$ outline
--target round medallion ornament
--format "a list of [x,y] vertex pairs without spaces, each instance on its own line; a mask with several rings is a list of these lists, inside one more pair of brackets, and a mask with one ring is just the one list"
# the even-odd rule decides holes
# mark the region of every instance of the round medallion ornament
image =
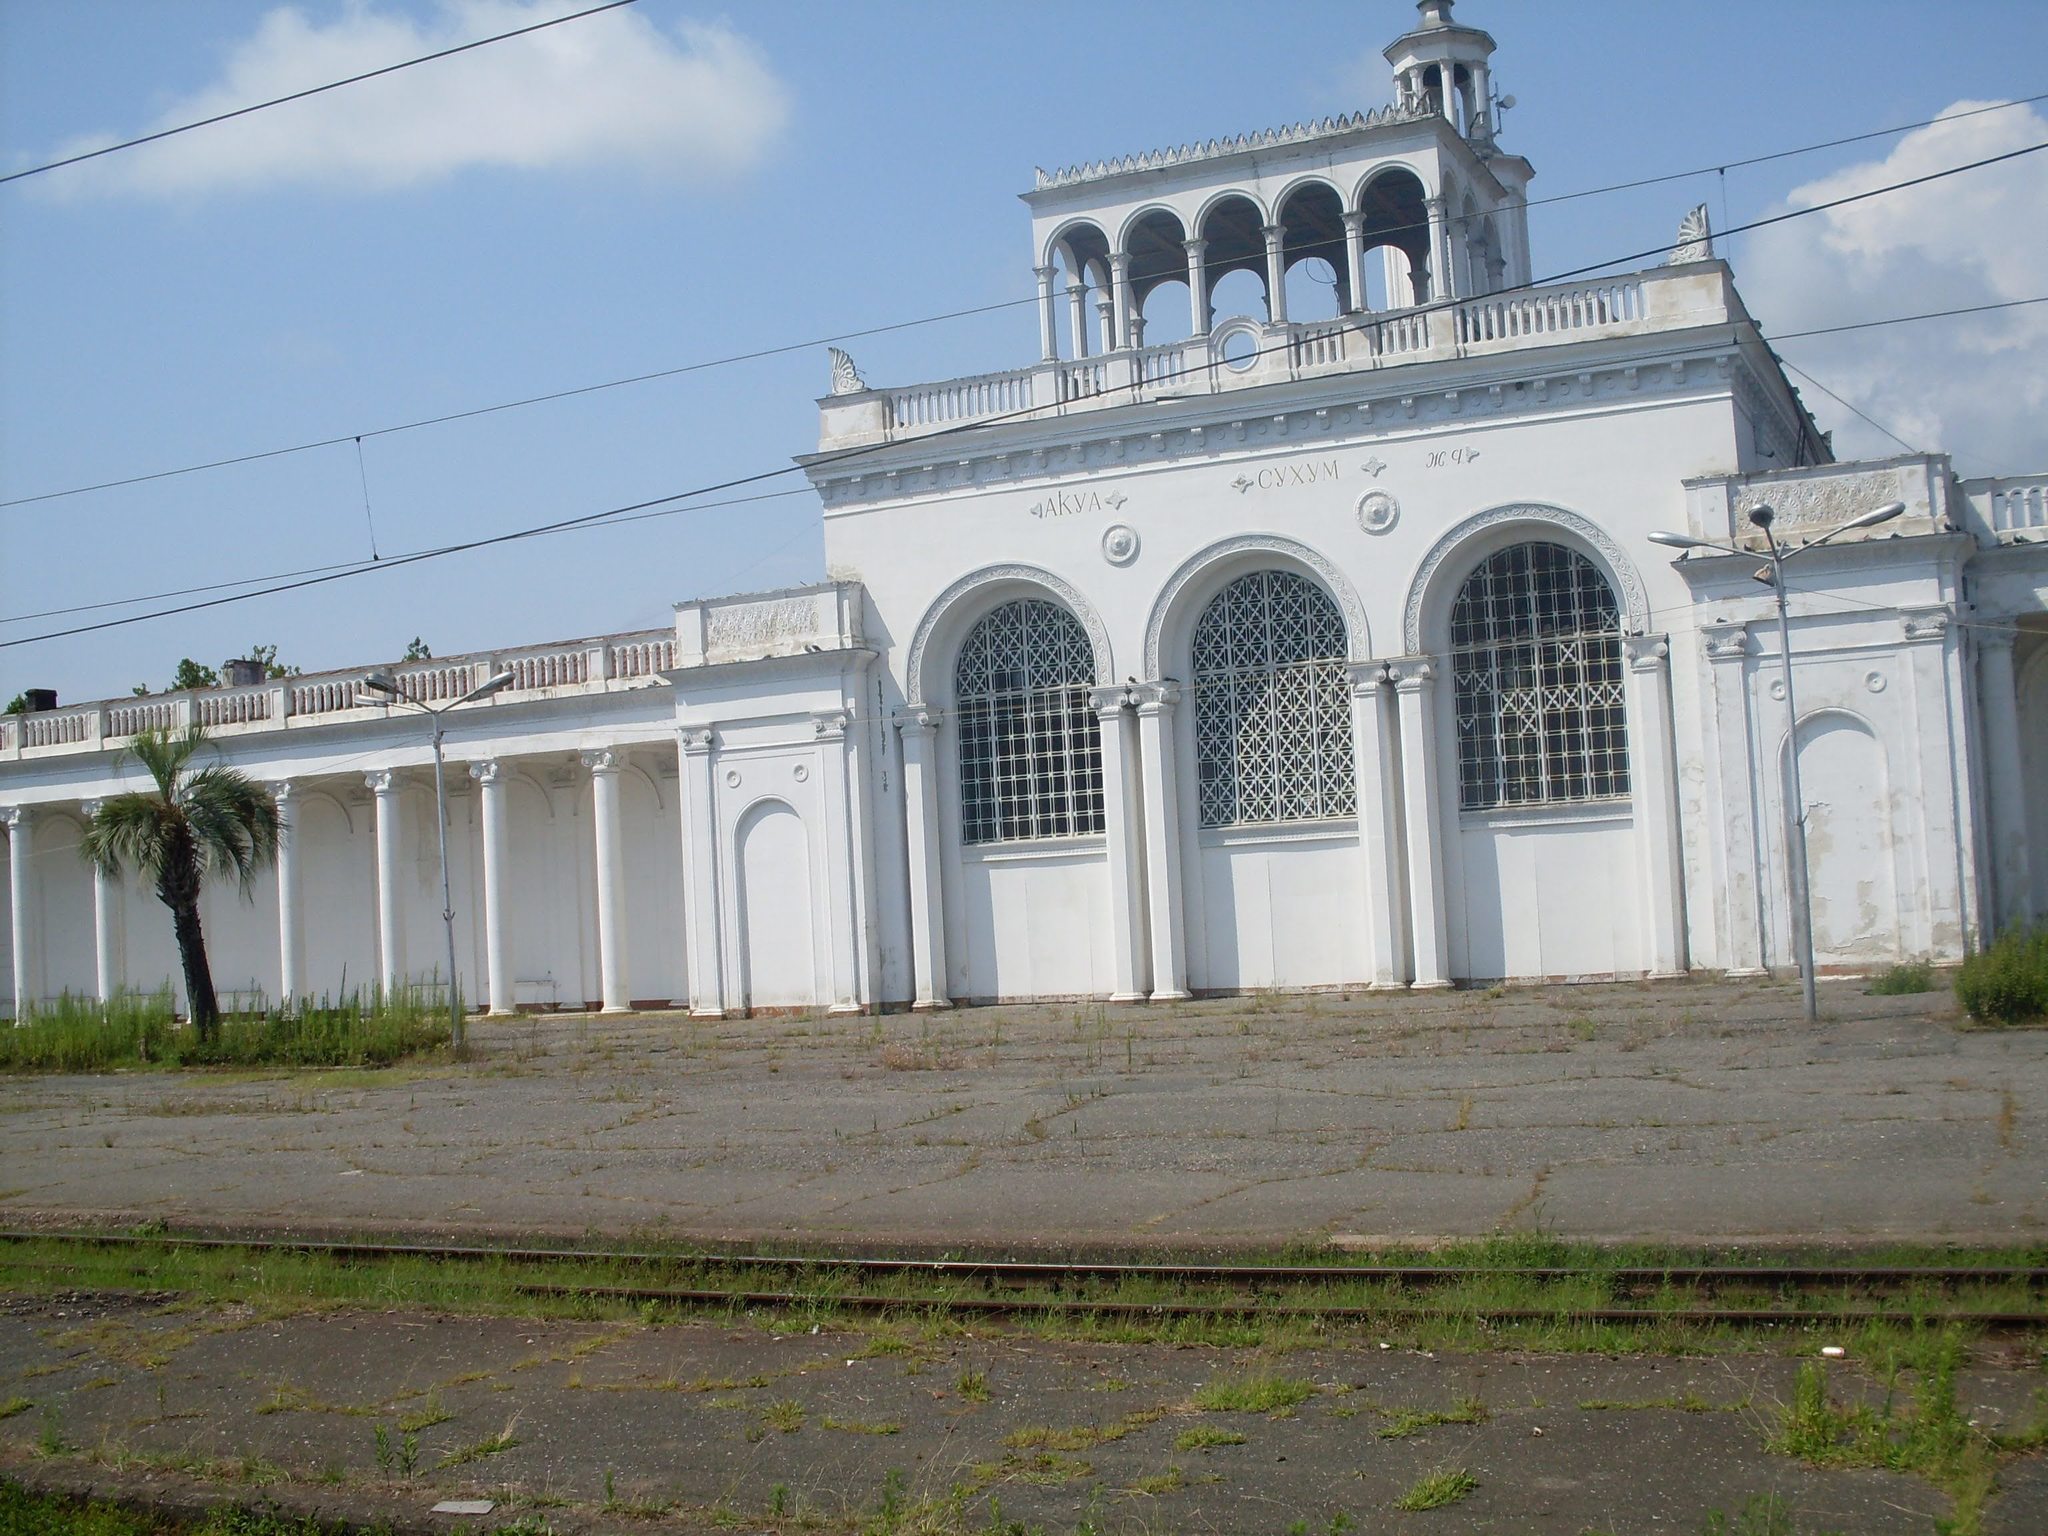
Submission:
[[1881,671],[1873,670],[1866,675],[1865,684],[1868,691],[1874,694],[1883,692],[1887,685],[1887,679]]
[[729,769],[725,776],[725,782],[730,787],[736,787],[740,785],[742,776],[737,769]]
[[1369,534],[1382,534],[1392,529],[1398,519],[1400,510],[1398,502],[1391,494],[1381,490],[1371,490],[1361,496],[1357,504],[1357,516],[1361,529]]
[[793,767],[793,777],[797,783],[805,782],[808,777],[808,769],[807,765],[800,763]]
[[1101,550],[1104,557],[1111,564],[1119,567],[1129,565],[1136,557],[1140,548],[1140,538],[1136,531],[1127,524],[1117,523],[1109,526],[1102,535]]

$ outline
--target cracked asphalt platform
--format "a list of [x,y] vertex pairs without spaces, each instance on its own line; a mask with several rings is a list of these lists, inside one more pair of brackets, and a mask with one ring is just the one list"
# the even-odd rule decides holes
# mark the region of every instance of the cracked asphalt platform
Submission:
[[1947,992],[1879,999],[1852,981],[1824,985],[1822,1023],[1804,1025],[1790,983],[1684,983],[1421,994],[1264,996],[1167,1006],[1032,1005],[913,1015],[698,1021],[679,1015],[531,1017],[473,1024],[474,1061],[367,1072],[147,1073],[0,1080],[0,1224],[109,1219],[334,1230],[660,1233],[712,1241],[988,1251],[1253,1247],[1320,1239],[1424,1239],[1527,1230],[1580,1239],[2032,1243],[2048,1233],[2048,1032],[1959,1030]]

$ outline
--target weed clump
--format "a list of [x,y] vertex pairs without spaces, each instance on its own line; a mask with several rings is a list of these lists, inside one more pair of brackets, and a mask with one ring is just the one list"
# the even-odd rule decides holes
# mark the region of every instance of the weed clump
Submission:
[[2007,933],[1982,952],[1966,958],[1956,974],[1955,989],[1959,1003],[1973,1019],[1982,1024],[2005,1025],[2024,1023],[2048,1017],[2048,926]]
[[1934,990],[1934,973],[1931,963],[1920,961],[1892,965],[1872,978],[1867,990],[1870,995],[1885,996],[1921,994]]

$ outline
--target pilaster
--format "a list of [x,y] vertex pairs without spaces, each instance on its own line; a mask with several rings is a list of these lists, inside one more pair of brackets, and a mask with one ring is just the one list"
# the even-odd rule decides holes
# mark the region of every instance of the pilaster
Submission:
[[1402,791],[1409,918],[1412,940],[1411,984],[1418,989],[1437,989],[1451,986],[1442,845],[1443,834],[1434,717],[1435,662],[1428,656],[1406,656],[1387,661],[1387,674],[1396,694],[1401,739]]
[[1366,952],[1370,958],[1370,985],[1376,989],[1396,989],[1406,985],[1407,922],[1402,900],[1399,805],[1393,788],[1400,777],[1396,749],[1398,731],[1385,662],[1369,661],[1349,665],[1352,743],[1354,756],[1356,811],[1365,884]]
[[1131,763],[1132,752],[1130,690],[1122,685],[1091,689],[1088,701],[1099,717],[1103,772],[1104,821],[1113,971],[1112,1002],[1140,1001],[1147,995],[1141,879],[1142,854]]
[[715,733],[709,726],[685,726],[678,732],[684,808],[682,836],[683,865],[690,936],[688,971],[691,1013],[696,1017],[721,1018],[725,1009],[719,911],[715,784]]
[[1679,824],[1668,667],[1669,639],[1660,634],[1624,636],[1622,646],[1628,671],[1627,712],[1633,816],[1643,888],[1647,969],[1653,977],[1669,978],[1686,974]]
[[823,813],[820,819],[825,835],[829,897],[826,917],[830,925],[832,965],[832,1013],[858,1013],[862,1008],[857,930],[859,906],[855,884],[857,863],[853,855],[855,812],[850,798],[847,755],[850,714],[840,709],[814,715],[813,726],[823,769]]
[[1713,748],[1707,759],[1715,790],[1715,817],[1721,833],[1713,842],[1718,871],[1722,962],[1728,977],[1763,976],[1761,867],[1754,816],[1761,788],[1756,779],[1749,713],[1749,655],[1753,646],[1745,624],[1708,624],[1701,631],[1709,668],[1709,704],[1713,726]]
[[940,832],[937,785],[936,716],[930,708],[919,706],[902,710],[897,717],[902,752],[911,902],[911,954],[914,984],[913,1008],[926,1011],[951,1007],[947,992],[944,893],[939,860]]
[[1187,954],[1181,862],[1180,808],[1175,769],[1175,711],[1181,697],[1181,686],[1171,680],[1156,680],[1135,688],[1143,790],[1145,889],[1151,958],[1151,1001],[1174,1001],[1187,999]]

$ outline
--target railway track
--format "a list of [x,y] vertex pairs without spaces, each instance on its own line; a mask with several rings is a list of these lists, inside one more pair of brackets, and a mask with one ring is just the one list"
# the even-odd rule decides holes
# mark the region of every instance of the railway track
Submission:
[[[21,1253],[36,1244],[65,1243],[143,1254],[229,1251],[307,1256],[349,1265],[413,1261],[479,1270],[486,1266],[539,1271],[501,1277],[511,1293],[541,1299],[702,1308],[1120,1319],[1317,1319],[1334,1325],[1458,1316],[1489,1325],[1528,1322],[1646,1325],[1812,1326],[1889,1320],[1962,1325],[1991,1331],[2048,1330],[2048,1267],[2021,1265],[1767,1265],[1700,1262],[1575,1267],[1361,1262],[1318,1264],[1121,1263],[1092,1261],[867,1258],[139,1234],[0,1231],[0,1254],[17,1269],[62,1267]],[[600,1270],[605,1277],[566,1281],[546,1275],[561,1266]],[[1503,1286],[1537,1296],[1538,1305],[1490,1300]]]

